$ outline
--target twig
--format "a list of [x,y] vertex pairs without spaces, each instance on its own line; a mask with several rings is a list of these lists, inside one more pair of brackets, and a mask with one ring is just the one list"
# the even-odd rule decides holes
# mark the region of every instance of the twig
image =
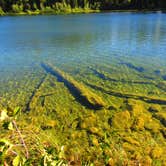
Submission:
[[17,126],[15,119],[14,121],[13,119],[12,123],[16,129],[17,132],[20,138],[22,144],[25,150],[26,154],[26,158],[28,159],[29,158],[29,154],[28,149],[23,138],[21,133]]

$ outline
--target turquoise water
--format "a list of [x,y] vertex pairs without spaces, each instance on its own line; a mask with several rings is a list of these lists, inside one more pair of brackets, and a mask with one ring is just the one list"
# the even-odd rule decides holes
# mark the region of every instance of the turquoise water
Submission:
[[[51,63],[71,75],[76,79],[86,84],[92,91],[96,91],[92,85],[103,86],[108,89],[123,93],[130,93],[157,98],[166,99],[165,87],[166,77],[166,14],[158,13],[102,13],[100,14],[87,14],[69,15],[47,16],[32,16],[0,17],[0,107],[11,106],[11,107],[20,106],[24,106],[27,102],[37,86],[46,73],[40,64],[47,62]],[[101,73],[103,73],[109,77],[118,81],[103,79]],[[130,82],[149,82],[153,84],[136,84]],[[161,88],[157,87],[160,83],[164,84]],[[102,72],[97,74],[96,70]]]

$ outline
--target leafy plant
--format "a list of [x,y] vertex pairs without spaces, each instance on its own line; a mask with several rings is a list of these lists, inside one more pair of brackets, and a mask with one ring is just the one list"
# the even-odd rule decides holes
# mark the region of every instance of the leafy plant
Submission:
[[[20,108],[18,107],[13,110],[9,109],[9,112],[6,110],[1,111],[0,120],[1,123],[3,128],[6,130],[12,130],[13,132],[17,132],[14,134],[18,134],[18,135],[20,139],[20,145],[14,144],[9,141],[6,139],[5,138],[0,140],[0,164],[2,164],[7,165],[12,163],[13,166],[20,166],[24,164],[27,158],[28,160],[29,156],[29,153],[24,140],[22,136],[21,132],[18,127],[16,121],[17,118],[20,112]],[[19,147],[21,147],[20,146],[24,148],[26,153],[25,154],[25,155],[21,152],[20,148],[16,148]]]

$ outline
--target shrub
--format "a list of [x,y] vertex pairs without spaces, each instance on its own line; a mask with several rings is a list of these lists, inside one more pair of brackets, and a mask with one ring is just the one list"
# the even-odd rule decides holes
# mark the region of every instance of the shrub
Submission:
[[2,8],[0,6],[0,16],[5,14]]
[[12,10],[14,13],[18,13],[23,11],[23,6],[22,5],[14,4],[12,6]]

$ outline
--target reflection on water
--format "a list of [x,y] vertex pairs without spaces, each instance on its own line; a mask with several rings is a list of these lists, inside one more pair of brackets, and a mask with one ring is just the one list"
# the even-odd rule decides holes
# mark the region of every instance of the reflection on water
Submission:
[[[106,13],[104,14],[96,14],[57,16],[32,16],[10,17],[0,17],[0,95],[1,99],[0,104],[7,105],[14,103],[14,105],[24,105],[45,72],[40,66],[41,62],[50,62],[65,71],[69,73],[74,77],[81,81],[94,83],[100,86],[104,80],[91,73],[89,67],[96,69],[114,79],[123,80],[153,82],[153,85],[128,85],[123,82],[119,83],[105,81],[103,85],[109,89],[110,85],[113,90],[129,93],[133,91],[142,95],[150,95],[165,98],[165,91],[157,86],[157,85],[165,80],[166,70],[166,57],[165,53],[166,47],[166,19],[165,14],[159,13],[140,14],[134,13]],[[134,69],[143,69],[142,73]]]

